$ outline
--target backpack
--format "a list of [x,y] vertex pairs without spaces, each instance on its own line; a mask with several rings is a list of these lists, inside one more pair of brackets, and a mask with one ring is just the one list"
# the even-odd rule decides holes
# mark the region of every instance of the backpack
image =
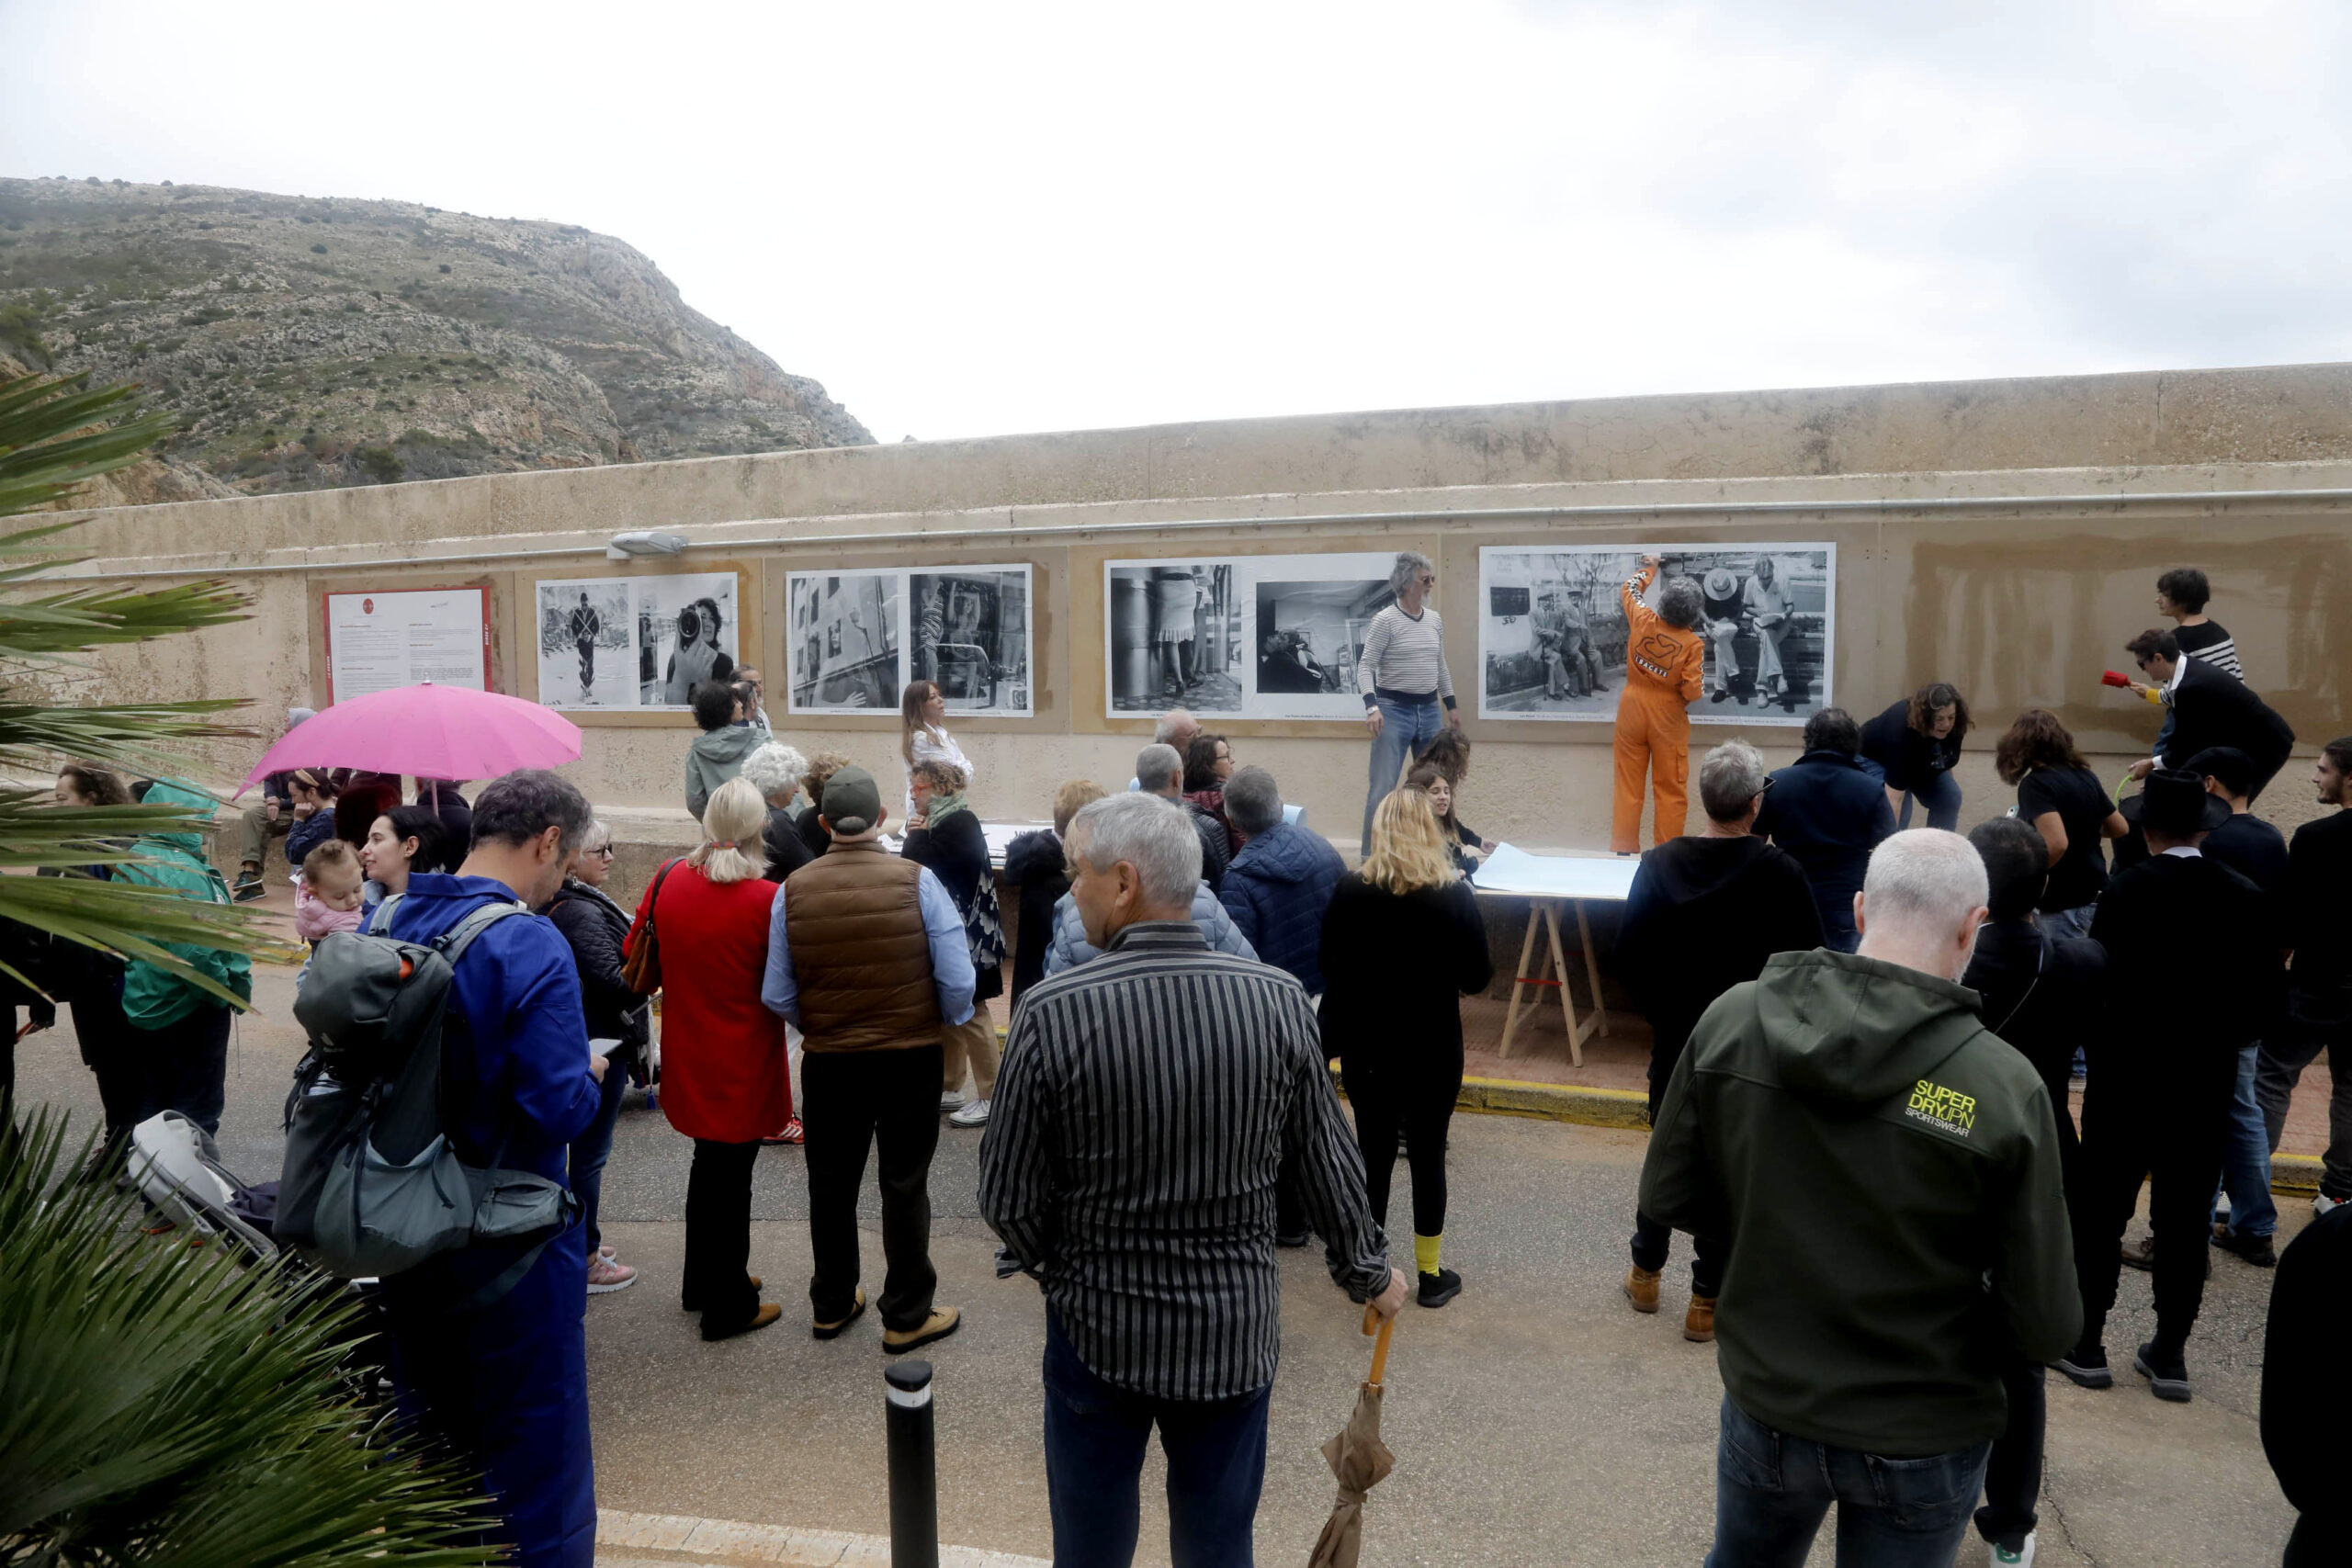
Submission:
[[430,944],[401,941],[387,935],[396,897],[380,906],[370,932],[334,931],[320,941],[293,1010],[311,1041],[288,1100],[286,1153],[279,1187],[275,1238],[329,1273],[346,1279],[394,1277],[445,1251],[476,1245],[522,1247],[516,1261],[459,1306],[487,1305],[521,1280],[548,1240],[567,1227],[578,1212],[577,1199],[563,1184],[532,1173],[503,1168],[503,1143],[483,1166],[466,1163],[445,1130],[442,1101],[443,1035],[456,964],[480,932],[502,919],[526,912],[519,904],[487,904],[469,912]]

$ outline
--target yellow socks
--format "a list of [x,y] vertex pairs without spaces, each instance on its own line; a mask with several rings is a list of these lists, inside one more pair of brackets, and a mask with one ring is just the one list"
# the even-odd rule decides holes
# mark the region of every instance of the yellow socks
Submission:
[[1424,1275],[1434,1275],[1439,1271],[1442,1242],[1442,1235],[1423,1235],[1417,1233],[1414,1236],[1414,1253],[1419,1272]]

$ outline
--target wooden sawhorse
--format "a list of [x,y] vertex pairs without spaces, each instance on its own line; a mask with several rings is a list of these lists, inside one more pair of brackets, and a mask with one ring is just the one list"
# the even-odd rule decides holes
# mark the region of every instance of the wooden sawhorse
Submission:
[[[1605,1008],[1601,999],[1600,975],[1583,901],[1531,895],[1531,908],[1525,937],[1511,984],[1510,1006],[1498,1054],[1506,1058],[1510,1056],[1527,987],[1551,987],[1557,990],[1566,1024],[1573,1065],[1582,1066],[1581,1043],[1596,1031],[1604,1037],[1610,1033]],[[1591,999],[1590,1013],[1580,1021],[1571,991],[1559,927],[1560,905],[1572,904]],[[1539,924],[1548,937],[1547,950],[1531,974],[1530,960],[1534,954]],[[1550,978],[1543,973],[1547,966],[1553,972]]]

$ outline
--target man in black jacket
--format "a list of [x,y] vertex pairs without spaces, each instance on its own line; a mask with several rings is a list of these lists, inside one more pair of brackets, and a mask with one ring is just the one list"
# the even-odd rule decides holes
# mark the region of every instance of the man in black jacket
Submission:
[[[2080,1145],[2069,1105],[2070,1070],[2075,1051],[2096,1032],[2105,953],[2088,938],[2055,936],[2038,922],[2033,913],[2050,877],[2047,845],[2037,829],[2018,818],[2002,817],[1982,823],[1967,836],[1985,864],[1989,912],[1961,984],[1977,993],[1982,1021],[2030,1061],[2043,1082],[2052,1113],[2062,1177],[2071,1200],[2077,1187]],[[1992,1447],[1984,1480],[1985,1506],[1976,1511],[1975,1527],[1987,1542],[2009,1554],[1996,1561],[2024,1562],[2035,1531],[2046,1424],[2045,1368],[2019,1359],[2002,1372],[2008,1408],[2007,1427]]]
[[[2268,1145],[2275,1154],[2293,1092],[2303,1069],[2323,1049],[2329,1052],[2334,1080],[2328,1143],[2315,1210],[2324,1214],[2352,1197],[2352,1051],[2340,1062],[2332,1055],[2334,1043],[2352,1044],[2352,810],[2336,809],[2298,829],[2290,843],[2282,911],[2284,942],[2293,952],[2285,1021],[2262,1046],[2257,1064],[2256,1095],[2265,1115]],[[2352,806],[2352,735],[2324,746],[2312,779],[2319,804],[2338,808]]]
[[1859,762],[1860,730],[1846,710],[1829,707],[1810,716],[1804,730],[1804,753],[1796,763],[1773,773],[1753,829],[1790,854],[1805,872],[1818,916],[1823,945],[1842,953],[1853,953],[1859,942],[1853,913],[1853,899],[1860,892],[1871,851],[1896,830],[1894,814],[1884,789]]
[[2334,1568],[2352,1559],[2352,1505],[2342,1482],[2352,1457],[2345,1414],[2352,1405],[2352,1359],[2340,1354],[2344,1303],[2352,1294],[2352,1211],[2328,1213],[2306,1228],[2281,1257],[2270,1300],[2262,1370],[2260,1428],[2265,1451],[2284,1494],[2301,1516],[2287,1546],[2280,1568]]
[[2107,953],[2107,1026],[2088,1045],[2080,1201],[2075,1205],[2076,1264],[2083,1290],[2084,1328],[2077,1347],[2055,1365],[2084,1388],[2113,1384],[2101,1333],[2116,1297],[2122,1240],[2144,1179],[2150,1179],[2157,1334],[2132,1359],[2159,1398],[2183,1403],[2192,1397],[2184,1348],[2200,1306],[2208,1264],[2211,1202],[2220,1177],[2240,1049],[2257,1037],[2261,1003],[2278,953],[2261,894],[2250,882],[2199,852],[2199,841],[2228,815],[2228,807],[2187,771],[2161,769],[2150,773],[2139,813],[2152,858],[2117,875],[2100,902],[2090,935]]
[[2132,777],[2144,778],[2154,768],[2183,768],[2196,754],[2211,747],[2232,747],[2245,752],[2254,762],[2256,774],[2247,798],[2253,799],[2285,763],[2295,739],[2291,726],[2246,685],[2207,660],[2183,655],[2174,632],[2150,628],[2125,645],[2142,671],[2169,694],[2173,718],[2170,736],[2161,755],[2141,760],[2132,767]]
[[[2223,1165],[2223,1184],[2228,1200],[2225,1214],[2219,1199],[2212,1243],[2258,1268],[2274,1267],[2277,1211],[2272,1196],[2267,1130],[2256,1094],[2260,1044],[2252,1043],[2241,1049]],[[2245,876],[2261,891],[2276,931],[2288,872],[2289,846],[2278,829],[2253,814],[2248,795],[2256,771],[2251,759],[2235,748],[2210,748],[2188,760],[2188,771],[2201,776],[2209,793],[2228,804],[2232,814],[2203,840],[2203,853]],[[2270,989],[2261,1007],[2261,1038],[2275,1036],[2284,1011],[2284,955],[2269,975]]]
[[[1629,891],[1616,951],[1620,967],[1653,1026],[1648,1108],[1653,1121],[1692,1029],[1714,999],[1740,982],[1754,980],[1772,953],[1818,946],[1821,931],[1804,871],[1792,857],[1752,832],[1768,784],[1760,754],[1745,741],[1734,740],[1709,750],[1700,768],[1700,795],[1709,823],[1702,834],[1671,839],[1641,859]],[[1672,1232],[1667,1225],[1637,1212],[1624,1293],[1636,1312],[1656,1313]],[[1722,1270],[1721,1245],[1714,1235],[1697,1235],[1684,1337],[1701,1343],[1713,1339]]]

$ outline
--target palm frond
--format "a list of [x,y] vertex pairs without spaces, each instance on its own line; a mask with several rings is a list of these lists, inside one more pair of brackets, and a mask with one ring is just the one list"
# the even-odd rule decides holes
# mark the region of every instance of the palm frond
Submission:
[[180,1234],[144,1237],[109,1181],[60,1183],[68,1125],[47,1113],[0,1127],[0,1562],[174,1563],[178,1568],[321,1568],[385,1560],[445,1568],[492,1562],[494,1552],[477,1543],[489,1509],[473,1486],[447,1461],[416,1451],[362,1400],[350,1370],[357,1330],[354,1307],[340,1288],[282,1258],[248,1268],[223,1245],[191,1247]]
[[65,378],[29,376],[0,381],[0,516],[20,513],[63,500],[89,479],[133,462],[174,426],[167,414],[133,412],[138,389],[126,385],[91,389],[87,372]]

